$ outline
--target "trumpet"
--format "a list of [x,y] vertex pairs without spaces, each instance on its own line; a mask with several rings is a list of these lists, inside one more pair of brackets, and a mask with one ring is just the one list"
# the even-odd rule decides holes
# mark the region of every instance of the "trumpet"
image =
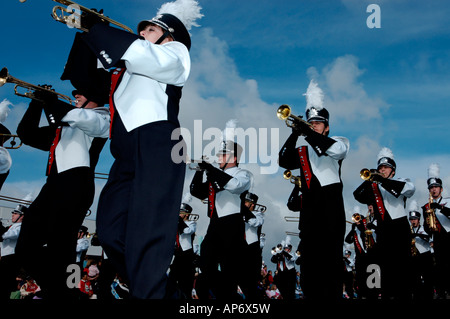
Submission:
[[[119,27],[131,33],[134,33],[132,29],[110,18],[105,16],[101,13],[91,10],[72,1],[68,0],[53,0],[53,1],[69,7],[66,8],[59,5],[54,7],[51,14],[54,20],[68,25],[76,28],[80,30],[88,32],[89,30],[83,27],[80,22],[82,17],[83,16],[75,11],[76,10],[86,13],[93,14],[97,16],[102,20]],[[27,0],[18,0],[23,3]],[[68,17],[65,13],[70,14]],[[60,13],[57,12],[60,11]]]
[[290,180],[291,183],[296,185],[300,187],[301,187],[301,181],[299,176],[294,176],[290,170],[285,170],[283,174],[284,179],[289,180]]
[[210,159],[206,156],[202,156],[201,160],[191,160],[186,162],[188,166],[189,169],[192,170],[198,171],[202,171],[205,169],[200,168],[198,165],[198,164],[204,162],[206,162]]
[[[19,135],[7,134],[0,134],[1,142],[1,146],[2,144],[5,149],[17,149],[21,147],[23,143],[22,142],[18,136]],[[4,144],[9,138],[13,138],[9,141],[10,146],[4,146]],[[17,145],[16,138],[21,142],[18,144]]]
[[431,193],[430,191],[429,198],[428,208],[426,211],[426,221],[431,231],[437,231],[438,229],[437,225],[437,221],[435,213],[435,210],[431,208],[431,204],[433,203],[433,198]]
[[[0,72],[0,87],[7,83],[12,83],[16,84],[14,88],[15,94],[22,97],[25,97],[39,101],[43,102],[36,97],[32,90],[37,91],[45,92],[55,94],[59,99],[64,100],[71,104],[76,103],[69,96],[58,93],[50,89],[28,83],[13,77],[9,74],[8,70],[5,66]],[[19,86],[21,88],[26,88],[28,91],[24,93],[20,93],[18,90]]]
[[285,121],[287,126],[293,128],[297,127],[296,126],[295,122],[302,122],[307,125],[312,129],[312,125],[300,117],[296,116],[292,114],[291,109],[289,105],[283,104],[277,110],[277,116],[280,120],[284,120]]
[[184,212],[180,212],[180,215],[187,215],[188,217],[187,221],[197,221],[199,219],[199,215],[197,214]]
[[370,170],[366,168],[363,168],[360,172],[360,176],[363,180],[368,181],[373,181],[373,177],[379,175],[377,176],[385,177],[380,173],[379,173],[374,170]]
[[267,207],[263,205],[257,204],[255,204],[253,209],[252,211],[263,213],[265,213],[267,209]]
[[354,213],[352,216],[352,220],[355,224],[356,223],[360,222],[362,218],[360,214],[358,213]]

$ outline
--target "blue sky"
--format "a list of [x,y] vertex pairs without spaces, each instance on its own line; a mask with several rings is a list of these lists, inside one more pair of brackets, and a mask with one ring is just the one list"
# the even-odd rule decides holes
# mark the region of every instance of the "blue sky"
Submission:
[[[344,197],[349,217],[357,204],[350,194],[360,183],[359,170],[364,167],[375,167],[378,151],[384,146],[391,148],[398,166],[397,176],[410,178],[416,185],[417,191],[413,198],[421,204],[427,199],[426,181],[428,165],[435,162],[440,164],[445,189],[450,186],[449,100],[450,96],[450,31],[448,24],[450,5],[448,1],[391,0],[377,1],[352,0],[280,1],[257,0],[199,0],[204,16],[199,22],[201,27],[192,29],[192,73],[183,93],[180,117],[182,126],[193,132],[194,120],[202,120],[203,128],[211,127],[224,128],[227,119],[237,118],[242,128],[277,128],[279,133],[278,145],[283,144],[290,131],[274,114],[280,104],[290,104],[295,114],[304,114],[306,102],[303,94],[312,78],[316,79],[325,94],[325,106],[331,113],[331,134],[349,137],[352,149],[343,165]],[[52,19],[49,14],[55,3],[49,0],[28,0],[24,3],[8,0],[0,3],[0,16],[3,26],[1,33],[0,67],[7,66],[12,76],[34,84],[51,83],[60,93],[71,94],[71,85],[59,80],[76,31]],[[295,225],[284,223],[283,216],[293,216],[285,206],[292,186],[281,177],[282,169],[274,174],[260,174],[256,164],[249,163],[246,167],[255,174],[254,190],[268,207],[266,226],[262,230],[268,234],[268,247],[284,239],[284,230],[295,231]],[[13,168],[2,190],[2,194],[21,197],[38,192],[44,181],[46,153],[26,147],[11,152]],[[149,0],[122,1],[86,0],[79,3],[90,8],[103,8],[106,15],[133,28],[142,20],[152,18],[163,1]],[[9,100],[11,112],[5,124],[13,133],[30,100],[13,95],[13,85],[0,87],[0,101]],[[381,8],[381,28],[369,29],[366,24],[367,6],[373,2]],[[109,149],[105,147],[97,171],[107,172],[111,164]],[[205,207],[198,203],[192,203],[200,215],[200,232],[206,228]],[[186,173],[186,191],[193,172]],[[98,192],[104,185],[98,180]]]

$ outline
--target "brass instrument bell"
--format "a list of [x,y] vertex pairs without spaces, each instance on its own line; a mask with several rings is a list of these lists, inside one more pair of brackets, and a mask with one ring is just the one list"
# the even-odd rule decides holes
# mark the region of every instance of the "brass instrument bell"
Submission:
[[299,117],[292,114],[291,109],[289,105],[283,104],[277,110],[277,116],[280,120],[284,120],[285,121],[287,126],[292,128],[296,127],[295,121],[296,122],[302,122],[312,128],[312,125],[308,122]]

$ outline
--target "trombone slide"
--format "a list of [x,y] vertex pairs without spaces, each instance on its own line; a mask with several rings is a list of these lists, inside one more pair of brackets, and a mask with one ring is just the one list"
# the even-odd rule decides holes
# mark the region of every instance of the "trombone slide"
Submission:
[[[82,15],[76,12],[76,10],[86,13],[94,14],[103,20],[115,25],[131,33],[134,33],[132,29],[110,18],[103,15],[103,14],[87,8],[69,0],[53,0],[53,1],[61,4],[67,6],[67,8],[58,5],[54,7],[51,14],[54,20],[68,25],[74,27],[83,31],[88,32],[89,30],[83,27],[81,24]],[[58,15],[58,10],[60,10],[62,14]],[[71,14],[68,16],[63,14],[65,13]]]

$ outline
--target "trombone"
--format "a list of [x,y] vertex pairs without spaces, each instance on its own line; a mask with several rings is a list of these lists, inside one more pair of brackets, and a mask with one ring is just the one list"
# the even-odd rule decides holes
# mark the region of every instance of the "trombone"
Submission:
[[[12,83],[16,84],[14,88],[15,94],[22,97],[24,97],[43,102],[36,97],[32,90],[37,91],[45,92],[57,95],[58,99],[64,100],[71,104],[75,102],[68,96],[58,93],[53,90],[39,86],[31,84],[13,77],[9,74],[8,69],[5,67],[0,70],[0,87],[7,83]],[[24,93],[20,93],[18,90],[19,87],[28,89],[28,91]]]
[[[134,33],[132,29],[110,18],[105,16],[101,13],[91,10],[72,1],[68,0],[52,0],[56,2],[69,7],[66,8],[59,5],[55,6],[52,11],[52,15],[53,19],[57,21],[74,27],[80,30],[88,32],[89,30],[81,26],[80,20],[81,22],[82,15],[74,11],[78,10],[85,13],[93,14],[97,16],[103,20],[115,25],[131,33]],[[18,0],[23,3],[27,0]],[[70,14],[68,17],[65,13]],[[60,13],[57,12],[60,10]]]
[[288,222],[298,222],[300,219],[300,217],[286,216],[284,216],[285,221]]
[[307,125],[312,129],[312,125],[300,117],[296,116],[292,114],[291,109],[289,105],[283,104],[277,110],[277,116],[280,120],[284,120],[285,121],[287,126],[293,128],[297,127],[296,126],[295,122],[302,122]]
[[[21,147],[23,143],[22,142],[18,136],[19,135],[7,134],[0,134],[1,144],[5,149],[17,149]],[[4,143],[11,138],[13,139],[9,141],[10,146],[4,146]],[[20,142],[17,146],[16,137]]]
[[2,200],[15,203],[26,205],[30,205],[32,202],[32,201],[21,199],[13,197],[3,196],[5,195],[0,195],[0,200]]
[[103,179],[107,180],[109,175],[108,173],[104,173],[94,172],[94,178],[99,179]]
[[288,180],[293,184],[297,185],[297,186],[301,187],[301,180],[299,176],[294,176],[290,170],[285,170],[283,174],[284,179]]
[[301,233],[297,232],[286,231],[286,233],[285,231],[286,235],[295,236],[299,236],[299,234]]

